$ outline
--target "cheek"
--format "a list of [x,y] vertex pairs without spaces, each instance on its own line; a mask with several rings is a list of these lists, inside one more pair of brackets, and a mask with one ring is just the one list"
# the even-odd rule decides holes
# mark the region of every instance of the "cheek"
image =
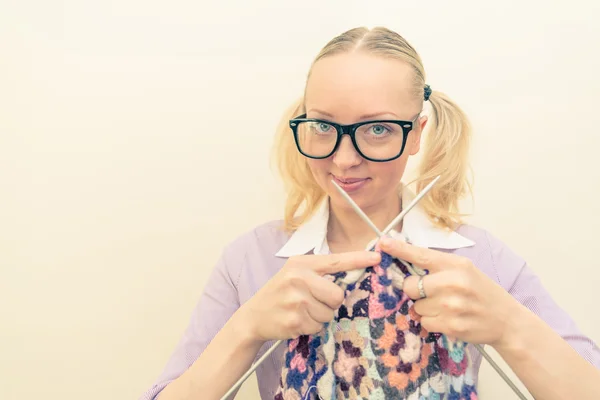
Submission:
[[390,183],[398,183],[401,179],[404,173],[406,167],[407,161],[407,157],[403,156],[397,159],[390,162],[384,163],[374,163],[371,168],[373,175],[377,176],[378,180],[385,182],[386,185]]
[[329,160],[325,159],[324,160],[308,159],[307,164],[312,174],[317,181],[322,181],[323,177],[327,175],[329,170],[329,164],[330,164]]

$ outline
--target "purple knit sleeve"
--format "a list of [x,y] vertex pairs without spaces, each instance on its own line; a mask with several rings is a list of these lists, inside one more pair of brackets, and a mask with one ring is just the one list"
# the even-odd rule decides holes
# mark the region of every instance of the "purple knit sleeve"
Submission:
[[586,360],[596,367],[600,369],[600,350],[593,340],[580,331],[575,322],[566,311],[557,304],[543,285],[538,275],[528,266],[526,262],[513,252],[499,240],[487,234],[492,254],[492,261],[500,282],[514,298],[543,320],[566,341]]
[[242,241],[236,241],[224,251],[211,273],[199,300],[194,309],[187,327],[163,369],[154,383],[138,400],[155,400],[159,393],[171,382],[177,378],[189,368],[204,350],[213,338],[236,311],[239,307],[239,300],[237,286],[237,280],[244,261],[244,247]]

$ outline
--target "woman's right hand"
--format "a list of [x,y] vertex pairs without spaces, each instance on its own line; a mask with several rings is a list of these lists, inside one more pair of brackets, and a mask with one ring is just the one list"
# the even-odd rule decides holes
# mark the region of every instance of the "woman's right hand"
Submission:
[[379,252],[367,251],[358,251],[323,255],[304,255],[291,257],[277,274],[270,279],[257,293],[240,308],[245,327],[256,341],[262,341],[295,338],[304,334],[313,334],[319,332],[325,323],[333,319],[334,311],[340,307],[344,300],[344,292],[339,286],[323,276],[337,272],[365,268],[380,262],[381,258]]

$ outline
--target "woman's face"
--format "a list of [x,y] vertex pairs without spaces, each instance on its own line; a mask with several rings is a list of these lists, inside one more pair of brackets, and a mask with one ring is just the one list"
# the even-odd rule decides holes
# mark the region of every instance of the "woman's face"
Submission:
[[[355,52],[327,57],[320,60],[314,65],[306,87],[305,102],[307,118],[317,118],[341,124],[350,124],[368,120],[381,119],[415,120],[422,108],[422,99],[415,98],[411,84],[413,80],[413,73],[409,65],[400,61]],[[405,170],[408,157],[417,153],[420,145],[420,134],[426,122],[426,117],[420,117],[408,137],[402,156],[394,160],[385,162],[372,162],[361,157],[354,147],[349,136],[345,134],[336,152],[326,159],[307,159],[311,171],[316,181],[330,197],[333,206],[347,208],[347,204],[330,181],[334,180],[343,187],[358,205],[366,212],[391,201],[397,205],[398,195],[397,188]],[[375,129],[375,134],[382,132],[380,127]]]

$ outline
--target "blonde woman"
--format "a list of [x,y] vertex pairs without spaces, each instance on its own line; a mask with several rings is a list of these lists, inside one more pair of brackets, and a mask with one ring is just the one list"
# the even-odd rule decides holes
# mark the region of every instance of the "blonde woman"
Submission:
[[[343,33],[326,44],[312,64],[302,98],[286,112],[278,129],[274,154],[287,188],[284,221],[270,221],[232,240],[213,271],[188,326],[161,375],[141,399],[219,399],[278,338],[285,342],[256,371],[262,399],[301,399],[333,391],[338,398],[435,398],[435,377],[440,376],[438,345],[425,340],[429,331],[468,343],[469,368],[460,384],[475,388],[481,357],[470,345],[477,343],[491,346],[499,353],[536,399],[600,399],[600,351],[594,342],[580,332],[570,317],[555,303],[525,261],[485,230],[461,222],[458,201],[469,189],[466,173],[471,128],[465,115],[447,95],[427,85],[424,67],[415,49],[396,33],[383,28],[358,28]],[[363,251],[374,240],[371,232],[336,190],[332,180],[344,189],[381,230],[410,202],[412,194],[401,183],[409,157],[422,153],[417,190],[441,174],[441,180],[376,249],[429,270],[421,281],[415,276],[392,276],[395,282],[371,270],[368,280],[348,284],[345,291],[329,278],[349,271],[383,264],[381,251]],[[326,341],[335,342],[336,353],[328,362],[320,352],[311,368],[308,344],[324,345]],[[326,325],[343,313],[344,323],[339,325],[335,337],[321,336]],[[317,388],[317,371],[332,382],[329,388]],[[389,285],[390,291],[374,296],[377,285]],[[425,102],[430,102],[432,112],[429,120],[422,112]],[[382,312],[380,332],[373,318]],[[422,133],[427,125],[429,135],[422,141]],[[465,365],[461,360],[452,365],[455,369]]]

